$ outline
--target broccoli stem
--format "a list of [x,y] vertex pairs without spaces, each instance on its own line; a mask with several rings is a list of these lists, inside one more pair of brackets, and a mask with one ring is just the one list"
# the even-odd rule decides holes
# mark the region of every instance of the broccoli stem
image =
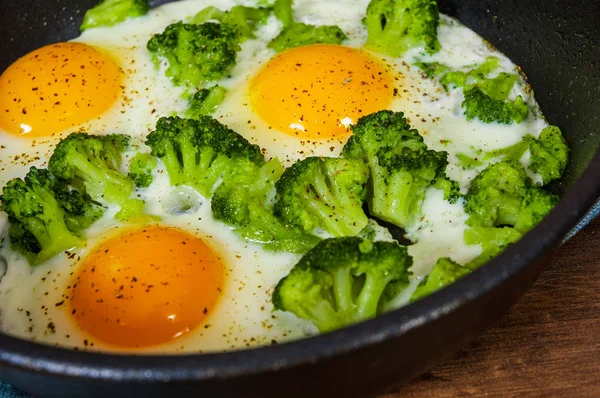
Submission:
[[217,154],[212,148],[202,148],[200,155],[200,161],[197,168],[194,171],[194,175],[189,177],[193,180],[197,181],[196,188],[203,196],[208,197],[219,180],[231,165],[231,161],[227,157]]
[[344,314],[353,312],[355,306],[353,302],[352,292],[353,282],[353,278],[350,271],[350,268],[340,268],[332,272],[333,280],[333,288],[338,312]]
[[70,159],[72,166],[77,170],[77,174],[84,182],[88,194],[95,200],[104,199],[109,202],[121,204],[128,200],[129,196],[133,189],[133,184],[131,180],[124,175],[112,170],[93,164],[84,154],[79,154]]
[[292,6],[293,4],[293,0],[276,0],[273,6],[273,12],[277,19],[281,21],[284,27],[290,26],[294,23],[294,19]]
[[166,141],[162,143],[163,145],[164,155],[161,159],[165,165],[166,169],[167,169],[171,185],[175,186],[182,185],[185,180],[183,177],[183,170],[180,165],[177,152],[174,145],[172,141]]
[[344,324],[338,320],[339,315],[331,305],[326,301],[318,301],[308,308],[308,315],[311,320],[319,330],[324,331],[334,330],[344,326]]
[[361,292],[356,301],[356,318],[357,320],[373,318],[377,313],[378,304],[384,290],[388,284],[393,278],[384,278],[380,275],[374,275],[370,273],[366,273],[366,277],[365,282],[361,290]]

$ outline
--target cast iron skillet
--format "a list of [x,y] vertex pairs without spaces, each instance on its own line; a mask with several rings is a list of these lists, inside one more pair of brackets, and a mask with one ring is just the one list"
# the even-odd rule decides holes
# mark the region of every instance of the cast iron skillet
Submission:
[[[140,357],[82,353],[40,345],[0,334],[0,377],[30,393],[41,396],[129,396],[196,395],[227,397],[253,396],[262,397],[295,396],[361,396],[375,394],[424,372],[456,352],[501,316],[535,280],[552,251],[598,197],[600,192],[600,59],[600,2],[583,0],[440,0],[440,10],[458,18],[503,51],[528,74],[530,83],[536,89],[536,97],[550,122],[561,127],[572,150],[572,159],[563,180],[551,188],[564,195],[555,210],[537,227],[498,258],[462,280],[428,298],[370,321],[332,333],[292,343],[244,351],[221,354],[164,357],[158,356]],[[0,71],[24,53],[49,43],[76,37],[82,15],[96,0],[1,0]]]

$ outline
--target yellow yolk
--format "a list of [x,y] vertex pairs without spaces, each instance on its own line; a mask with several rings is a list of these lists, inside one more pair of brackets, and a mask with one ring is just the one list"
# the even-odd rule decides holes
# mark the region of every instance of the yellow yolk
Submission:
[[25,135],[34,137],[47,136],[80,124],[102,114],[116,101],[121,91],[122,74],[121,70],[111,57],[86,44],[70,42],[45,46],[26,55],[14,62],[0,77],[0,128],[16,135]]
[[362,50],[335,45],[311,45],[288,50],[274,57],[260,70],[251,83],[249,94],[252,107],[264,121],[277,130],[303,138],[312,139],[323,139],[343,137],[349,134],[349,125],[355,123],[359,117],[387,108],[393,96],[393,78],[382,63]]
[[96,248],[82,263],[79,270],[74,276],[70,298],[70,311],[81,329],[98,340],[119,347],[135,348],[156,345],[167,342],[184,334],[198,326],[213,308],[220,294],[223,282],[223,267],[220,259],[204,241],[178,229],[158,226],[151,226],[109,239]]

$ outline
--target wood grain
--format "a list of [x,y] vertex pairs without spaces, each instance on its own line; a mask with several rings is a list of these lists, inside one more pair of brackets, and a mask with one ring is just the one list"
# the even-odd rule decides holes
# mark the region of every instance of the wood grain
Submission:
[[596,219],[578,235],[561,247],[533,287],[496,326],[484,334],[453,360],[414,380],[399,390],[389,394],[384,398],[413,397],[461,397],[476,396],[501,397],[600,397],[600,219]]

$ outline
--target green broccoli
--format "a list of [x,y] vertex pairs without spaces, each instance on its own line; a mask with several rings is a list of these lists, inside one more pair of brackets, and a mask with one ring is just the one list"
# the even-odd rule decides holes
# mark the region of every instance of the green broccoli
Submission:
[[273,12],[276,17],[281,21],[284,27],[288,27],[294,23],[293,8],[292,9],[293,4],[293,0],[276,0],[273,5]]
[[438,51],[440,46],[437,36],[437,29],[439,22],[439,11],[435,0],[371,0],[366,11],[366,16],[363,21],[368,31],[366,48],[394,57],[399,57],[409,50],[416,47],[422,47],[426,53],[434,53]]
[[471,157],[463,153],[459,153],[456,155],[459,160],[461,166],[465,169],[470,169],[481,166],[496,158],[502,158],[502,160],[512,160],[516,161],[520,160],[525,153],[529,148],[533,137],[528,135],[515,144],[502,148],[490,151],[484,151],[478,148],[474,151],[478,154],[474,157]]
[[131,178],[121,172],[122,154],[128,147],[129,137],[117,134],[102,136],[89,135],[85,133],[72,133],[57,145],[49,161],[49,169],[52,174],[74,186],[84,185],[84,193],[97,202],[105,202],[121,206],[121,210],[117,213],[116,218],[122,220],[130,220],[143,212],[143,201],[131,197],[135,187]]
[[216,120],[208,116],[200,116],[197,120],[174,117],[164,117],[158,120],[155,131],[151,132],[147,137],[146,143],[151,149],[151,154],[162,159],[164,163],[172,185],[186,185],[192,187],[205,197],[210,198],[218,182],[227,171],[233,168],[242,168],[252,165],[260,165],[265,161],[258,145],[252,145],[244,138]]
[[105,26],[112,26],[127,19],[134,18],[145,15],[149,10],[149,6],[147,0],[100,0],[98,4],[86,12],[80,30],[83,31],[90,28]]
[[[27,230],[23,224],[17,221],[14,221],[9,224],[8,235],[11,249],[23,255],[30,265],[35,265],[43,262],[44,260],[39,259],[38,256],[42,249],[40,243],[32,233]],[[64,250],[60,250],[56,253],[63,251]]]
[[54,189],[55,182],[53,176],[46,170],[32,167],[24,179],[15,178],[7,183],[2,192],[0,209],[8,214],[11,225],[9,229],[9,235],[13,249],[20,252],[34,265],[40,264],[61,252],[69,250],[81,244],[83,240],[74,233],[70,231],[65,222],[65,213],[56,197]]
[[376,155],[379,150],[383,150],[387,152],[396,152],[400,153],[405,147],[414,150],[423,150],[427,148],[417,130],[412,128],[407,122],[402,112],[393,112],[388,110],[384,110],[360,118],[355,125],[351,126],[353,134],[349,139],[343,149],[343,156],[349,158],[355,158],[362,159],[368,162],[372,170],[377,167],[377,160]]
[[[512,89],[518,79],[517,74],[510,74],[505,72],[501,72],[495,78],[482,78],[479,82],[474,84],[485,94],[496,100],[507,100]],[[521,102],[516,100],[507,102],[510,103]],[[523,100],[520,96],[516,98]]]
[[461,265],[446,257],[437,260],[434,266],[430,272],[418,286],[411,297],[411,303],[430,295],[439,290],[455,282],[459,279],[471,273],[471,268]]
[[194,16],[188,23],[199,24],[212,20],[216,20],[222,23],[237,26],[241,41],[255,38],[254,32],[259,24],[264,24],[268,18],[271,12],[271,8],[256,8],[238,5],[233,7],[228,11],[222,11],[213,6],[206,7]]
[[540,174],[543,186],[552,181],[561,177],[566,165],[568,158],[569,150],[561,133],[559,128],[551,125],[542,130],[538,139],[530,135],[525,136],[522,140],[510,146],[486,152],[480,149],[475,150],[476,154],[475,158],[459,152],[457,156],[462,167],[468,169],[481,166],[494,159],[500,157],[504,160],[520,160],[527,150],[530,150],[531,158],[529,169],[533,172]]
[[197,119],[202,115],[206,116],[212,114],[223,101],[228,90],[218,85],[217,85],[207,89],[202,89],[196,92],[189,100],[189,107],[185,114],[187,118]]
[[[427,77],[438,79],[447,91],[453,88],[464,88],[490,80],[496,81],[495,84],[499,87],[503,87],[509,84],[509,92],[517,78],[517,75],[503,73],[499,74],[497,78],[489,79],[488,75],[496,70],[500,65],[500,59],[493,56],[488,56],[481,64],[463,67],[464,70],[452,70],[449,66],[436,62],[426,63],[418,62],[414,65],[423,70]],[[508,95],[508,91],[504,97],[498,99],[505,99]]]
[[371,177],[370,192],[367,197],[371,214],[382,220],[390,222],[405,229],[414,225],[421,215],[421,207],[427,188],[432,187],[444,190],[446,200],[454,201],[458,196],[458,185],[446,178],[445,171],[447,164],[447,153],[428,150],[418,132],[409,126],[402,112],[381,111],[361,118],[352,128],[353,135],[346,144],[343,150],[344,157],[363,159],[369,165]]
[[307,157],[286,169],[276,185],[278,199],[275,205],[275,214],[288,223],[299,227],[306,232],[311,233],[321,229],[334,236],[353,236],[359,233],[368,223],[368,219],[362,208],[366,193],[366,185],[369,175],[369,170],[364,161],[357,159]]
[[387,285],[396,281],[408,281],[408,268],[412,263],[412,258],[408,255],[406,247],[401,246],[394,242],[373,242],[354,237],[324,239],[301,258],[288,275],[278,283],[273,293],[272,300],[276,310],[289,311],[299,317],[312,321],[321,332],[334,330],[354,323],[367,320],[376,316],[380,299]]
[[555,207],[559,200],[558,196],[550,193],[540,188],[533,187],[526,191],[522,201],[521,208],[513,228],[523,233],[524,233],[532,229]]
[[137,187],[142,188],[149,187],[153,180],[152,172],[157,166],[156,158],[147,153],[137,153],[133,158],[129,166],[129,176],[133,181]]
[[416,62],[413,64],[422,70],[426,77],[431,78],[435,78],[439,79],[446,74],[452,71],[450,67],[446,65],[442,64],[438,62]]
[[493,77],[488,76],[500,66],[500,60],[496,57],[489,55],[482,64],[466,67],[465,71],[459,70],[453,71],[449,67],[439,63],[417,63],[416,65],[421,68],[428,77],[437,78],[447,91],[453,88],[463,88],[465,98],[462,104],[467,119],[471,120],[476,118],[486,123],[496,122],[503,124],[521,123],[527,116],[529,111],[527,105],[520,95],[513,101],[507,99],[518,78],[516,74],[502,72]]
[[315,44],[339,44],[348,38],[343,31],[337,26],[316,26],[294,21],[292,6],[293,0],[277,0],[273,7],[275,15],[283,24],[283,28],[279,35],[272,40],[268,46],[278,52],[293,48]]
[[105,211],[105,208],[95,202],[86,194],[81,193],[80,191],[69,186],[63,182],[56,181],[53,188],[55,193],[56,198],[65,213],[65,222],[68,229],[78,235],[81,235],[83,231],[89,227],[95,222],[101,218]]
[[504,72],[499,73],[495,78],[485,78],[485,76],[481,71],[486,69],[484,64],[476,69],[467,73],[458,71],[450,72],[446,74],[440,79],[440,83],[448,90],[452,87],[462,88],[467,90],[473,87],[478,87],[483,93],[496,100],[503,101],[507,99],[512,89],[518,78],[516,74],[511,74]]
[[[428,77],[437,77],[446,90],[448,90],[453,87],[458,87],[462,88],[476,84],[487,80],[487,75],[496,70],[499,66],[499,59],[493,56],[489,56],[479,65],[473,65],[465,68],[465,71],[459,70],[452,70],[446,66],[435,62],[431,64],[417,63],[417,65],[424,70]],[[501,80],[510,79],[508,80],[516,79],[516,75],[509,75],[512,77],[506,76]]]
[[[416,151],[406,148],[399,154],[390,154],[382,150],[377,154],[379,167],[377,171],[378,175],[373,177],[373,194],[369,202],[372,213],[379,218],[392,223],[406,230],[420,220],[422,212],[421,208],[428,187],[436,187],[438,181],[448,181],[445,175],[445,170],[448,163],[446,152],[438,152],[430,150]],[[455,195],[456,191],[453,184],[449,182],[449,190],[447,194]]]
[[521,123],[528,116],[528,107],[520,95],[513,101],[496,99],[489,95],[483,92],[479,86],[473,86],[464,90],[464,100],[462,104],[467,120],[478,119],[485,123],[491,123],[496,122],[502,124],[506,124]]
[[482,253],[474,259],[467,263],[465,266],[472,269],[475,269],[488,262],[505,250],[507,246],[517,241],[523,235],[515,229],[510,227],[473,227],[465,230],[464,235],[464,240],[467,245],[481,245],[482,249]]
[[337,26],[317,26],[301,23],[293,23],[281,31],[279,35],[272,40],[267,46],[278,52],[293,48],[315,44],[339,44],[348,38],[343,31]]
[[165,58],[168,64],[166,75],[177,85],[192,87],[197,87],[205,83],[223,78],[235,66],[237,53],[240,49],[238,28],[233,25],[221,23],[186,24],[179,22],[168,26],[163,33],[156,34],[147,42],[147,48],[153,55],[157,65],[161,58]]
[[304,253],[318,243],[319,239],[283,222],[273,214],[273,199],[275,192],[275,183],[283,172],[283,168],[277,159],[273,159],[261,166],[250,164],[243,168],[237,168],[230,170],[212,196],[211,206],[214,218],[227,224],[236,230],[243,238],[264,244],[267,249],[277,251],[284,251],[296,253]]
[[532,141],[530,146],[531,160],[529,167],[531,170],[541,175],[544,186],[552,181],[561,177],[567,164],[569,154],[569,150],[559,128],[555,126],[547,126],[540,134],[539,138]]
[[507,160],[489,166],[485,169],[473,180],[465,197],[466,201],[465,210],[471,215],[467,223],[472,226],[490,227],[505,226],[512,226],[523,234],[532,228],[554,207],[558,197],[532,185],[531,181],[527,176],[525,169],[519,162]]

